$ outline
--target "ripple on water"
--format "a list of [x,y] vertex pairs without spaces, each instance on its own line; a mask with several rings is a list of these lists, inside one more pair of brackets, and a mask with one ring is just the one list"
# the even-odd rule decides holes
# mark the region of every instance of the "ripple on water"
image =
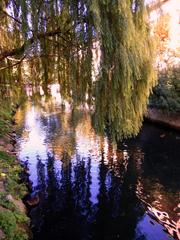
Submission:
[[69,109],[62,111],[58,105],[53,107],[52,102],[48,109],[48,104],[42,107],[28,103],[27,109],[19,110],[17,119],[16,119],[18,131],[20,135],[18,141],[19,157],[21,161],[28,161],[31,181],[35,193],[39,194],[40,201],[38,205],[30,211],[32,228],[34,232],[34,239],[60,239],[64,240],[69,239],[99,239],[127,239],[168,240],[178,236],[179,216],[179,182],[180,178],[178,174],[180,168],[179,164],[180,150],[178,146],[179,134],[165,132],[166,137],[159,141],[159,137],[163,130],[151,125],[145,125],[137,138],[116,144],[112,143],[107,137],[98,136],[92,128],[90,116],[86,111],[76,112],[76,119]]

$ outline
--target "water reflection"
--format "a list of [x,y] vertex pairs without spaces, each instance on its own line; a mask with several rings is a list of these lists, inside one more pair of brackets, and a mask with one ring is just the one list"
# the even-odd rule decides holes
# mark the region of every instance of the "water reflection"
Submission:
[[[39,105],[28,103],[25,109],[19,110],[16,120],[20,135],[19,140],[19,158],[23,161],[28,161],[30,172],[30,179],[33,184],[33,194],[38,196],[40,200],[38,205],[32,209],[30,213],[34,235],[34,239],[42,240],[91,239],[95,240],[126,239],[134,239],[161,240],[172,239],[177,236],[176,224],[178,220],[179,182],[177,157],[180,156],[180,150],[176,148],[179,140],[177,134],[167,134],[166,139],[159,139],[159,133],[163,130],[154,128],[149,125],[145,126],[138,138],[117,145],[113,143],[106,137],[98,137],[92,128],[89,114],[85,111],[74,112],[62,107],[51,99],[43,102]],[[161,144],[170,144],[171,142],[174,146],[165,150],[161,148]],[[176,149],[176,153],[172,152]]]

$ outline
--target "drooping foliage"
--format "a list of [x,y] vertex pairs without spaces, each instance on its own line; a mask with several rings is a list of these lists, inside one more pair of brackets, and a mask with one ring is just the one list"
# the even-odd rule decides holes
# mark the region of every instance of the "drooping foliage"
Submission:
[[137,134],[142,122],[143,114],[146,109],[147,101],[150,91],[155,82],[155,77],[153,67],[153,55],[151,39],[149,35],[149,31],[146,19],[144,1],[106,1],[97,1],[94,13],[96,20],[96,28],[98,31],[101,43],[102,59],[100,78],[96,85],[96,105],[95,118],[98,119],[97,124],[103,128],[105,127],[103,124],[105,118],[112,129],[112,134],[116,136],[127,136]]
[[[23,0],[3,0],[0,4],[0,9],[1,27],[0,32],[1,36],[0,51],[0,81],[6,89],[9,83],[13,87],[15,82],[19,85],[26,84],[38,87],[40,84],[46,92],[47,86],[53,82],[59,82],[61,89],[61,94],[63,98],[67,100],[75,106],[84,103],[88,103],[93,111],[94,125],[98,131],[102,133],[110,125],[111,133],[114,137],[126,137],[137,134],[140,128],[150,92],[155,82],[155,76],[153,68],[153,46],[147,21],[145,5],[143,0],[76,0],[72,1],[54,0],[47,1]],[[93,48],[97,45],[101,47],[94,50],[101,56],[99,63],[93,56]],[[94,75],[94,68],[99,65],[98,74]]]
[[[73,86],[75,82],[80,83],[84,87],[86,86],[80,82],[79,78],[83,69],[79,66],[87,63],[89,58],[91,58],[90,50],[91,38],[91,26],[88,22],[88,5],[83,1],[35,1],[21,0],[19,1],[2,1],[0,9],[1,17],[4,22],[2,31],[5,36],[2,35],[2,39],[0,53],[0,64],[1,75],[4,74],[5,82],[10,83],[7,76],[9,72],[13,82],[14,81],[18,82],[23,79],[24,83],[29,83],[35,85],[42,85],[44,88],[49,84],[54,81],[64,82],[62,83],[63,94],[70,95],[70,90],[69,86]],[[91,72],[91,68],[87,68],[86,75]],[[15,68],[10,68],[13,64]]]

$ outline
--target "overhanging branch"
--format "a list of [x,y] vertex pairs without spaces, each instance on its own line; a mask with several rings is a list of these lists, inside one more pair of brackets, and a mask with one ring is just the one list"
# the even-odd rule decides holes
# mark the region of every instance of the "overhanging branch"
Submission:
[[[26,41],[25,41],[23,45],[17,48],[13,49],[9,51],[5,51],[0,53],[0,61],[3,61],[5,58],[17,55],[20,55],[24,53],[27,48],[31,45],[37,40],[39,40],[46,37],[52,37],[56,35],[57,35],[64,34],[68,33],[69,31],[70,30],[66,31],[66,33],[62,33],[62,32],[59,27],[58,29],[55,29],[57,30],[51,32],[39,33],[32,37]],[[65,37],[62,35],[62,39],[63,38]]]
[[1,8],[0,7],[0,12],[1,12],[8,17],[12,19],[19,24],[21,24],[23,23],[11,15],[6,12],[6,11]]
[[170,0],[161,0],[159,1],[160,0],[156,1],[152,4],[151,3],[148,7],[150,13],[151,12],[161,8],[165,3],[169,1]]
[[5,70],[9,68],[15,67],[16,66],[22,63],[23,59],[24,60],[26,56],[25,54],[20,60],[13,64],[9,65],[5,67],[0,68],[0,71]]

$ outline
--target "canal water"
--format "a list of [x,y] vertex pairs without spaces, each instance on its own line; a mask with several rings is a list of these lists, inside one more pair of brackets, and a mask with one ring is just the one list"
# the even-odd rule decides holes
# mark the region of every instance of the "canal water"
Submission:
[[17,131],[18,135],[17,144],[18,158],[29,167],[29,179],[32,184],[32,192],[30,197],[38,200],[36,205],[30,209],[31,226],[35,240],[118,240],[167,240],[178,239],[178,224],[180,206],[179,202],[180,178],[180,134],[146,123],[137,138],[115,144],[106,136],[98,136],[92,127],[90,115],[86,109],[80,109],[76,111],[72,111],[68,104],[62,105],[60,98],[56,96],[49,99],[43,98],[37,102],[29,101],[23,108],[19,109],[16,115]]

